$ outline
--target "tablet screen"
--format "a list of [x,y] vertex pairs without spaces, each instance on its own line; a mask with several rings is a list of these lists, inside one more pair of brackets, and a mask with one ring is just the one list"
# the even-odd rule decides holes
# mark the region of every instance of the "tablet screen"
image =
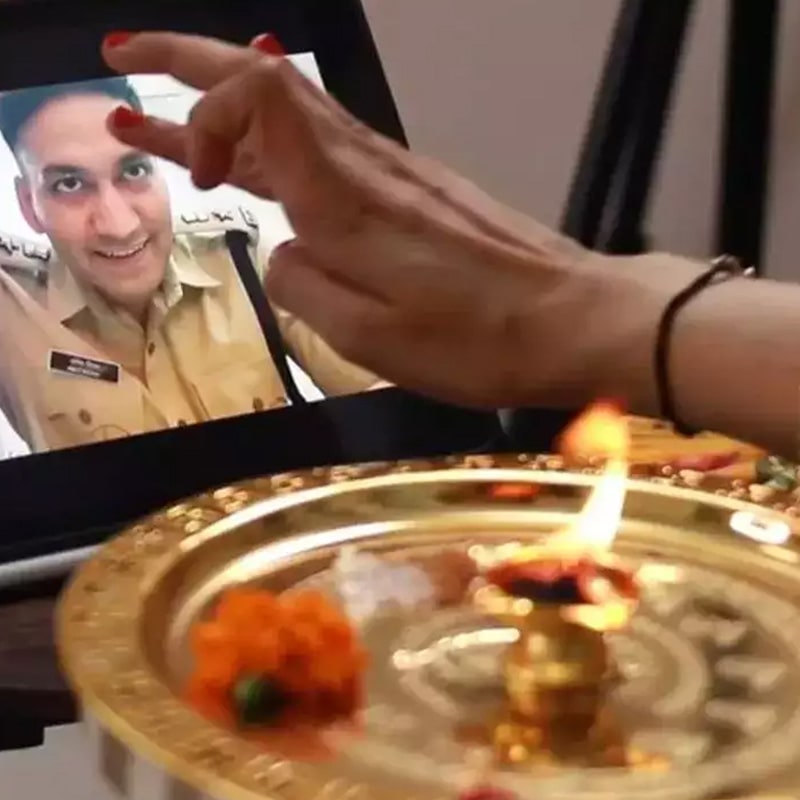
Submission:
[[[246,237],[248,264],[261,280],[271,249],[293,235],[279,206],[226,185],[205,193],[196,189],[185,170],[123,145],[106,130],[106,116],[120,104],[178,122],[185,120],[200,94],[167,76],[134,75],[11,90],[0,94],[0,455],[4,458],[70,448],[283,407],[298,395],[307,400],[365,391],[379,384],[379,379],[342,359],[301,322],[274,308],[272,319],[287,358],[281,365],[267,344],[263,326],[233,263],[229,233]],[[291,56],[298,68],[319,85],[323,84],[312,53]]]
[[[361,121],[403,143],[403,131],[359,0],[234,0],[213,4],[165,0],[1,0],[0,5],[0,98],[3,102],[0,153],[0,563],[94,543],[148,511],[248,477],[335,464],[415,458],[492,448],[500,433],[496,415],[457,409],[399,390],[371,392],[377,378],[344,362],[300,323],[273,309],[267,324],[261,278],[270,251],[292,233],[279,207],[226,186],[207,193],[195,190],[184,171],[121,147],[106,131],[106,113],[124,103],[179,122],[185,119],[199,95],[165,77],[133,75],[113,82],[99,52],[108,31],[175,30],[244,44],[260,33],[273,32],[305,75],[323,85]],[[273,355],[277,327],[281,352]]]

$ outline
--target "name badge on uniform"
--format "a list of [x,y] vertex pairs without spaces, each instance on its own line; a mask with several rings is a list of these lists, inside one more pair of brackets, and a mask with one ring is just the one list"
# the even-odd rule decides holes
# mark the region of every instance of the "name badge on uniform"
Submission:
[[49,371],[57,373],[77,377],[81,377],[113,383],[119,383],[120,377],[120,365],[113,362],[99,360],[59,350],[51,350],[49,354]]

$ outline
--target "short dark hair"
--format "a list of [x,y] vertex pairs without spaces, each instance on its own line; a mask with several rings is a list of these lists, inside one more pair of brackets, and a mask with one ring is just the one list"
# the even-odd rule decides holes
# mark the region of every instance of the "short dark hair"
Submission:
[[0,94],[0,132],[12,152],[16,154],[21,132],[30,119],[46,104],[59,98],[86,94],[107,96],[118,100],[139,112],[143,111],[140,98],[128,79],[124,77],[113,77],[14,90]]

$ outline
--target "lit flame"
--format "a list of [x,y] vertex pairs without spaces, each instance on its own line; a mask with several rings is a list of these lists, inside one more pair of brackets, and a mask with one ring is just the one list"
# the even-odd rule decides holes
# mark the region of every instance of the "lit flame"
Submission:
[[583,510],[571,527],[551,540],[552,544],[562,548],[587,553],[603,551],[611,548],[617,533],[622,516],[628,473],[628,457],[630,449],[630,437],[626,418],[615,404],[606,401],[594,404],[572,423],[562,436],[561,449],[565,456],[601,457],[606,459],[605,467]]

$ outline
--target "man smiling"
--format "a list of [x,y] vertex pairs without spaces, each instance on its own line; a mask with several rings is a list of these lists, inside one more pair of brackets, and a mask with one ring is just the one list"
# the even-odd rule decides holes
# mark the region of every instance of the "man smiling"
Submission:
[[[225,226],[243,227],[255,245],[258,227],[251,218],[219,214],[219,226],[192,228],[195,216],[181,230],[173,227],[168,189],[153,159],[120,143],[106,128],[106,117],[121,103],[141,112],[141,101],[126,78],[113,78],[10,92],[0,97],[0,129],[20,167],[15,187],[20,209],[31,229],[48,237],[54,247],[43,280],[27,281],[0,269],[0,327],[2,334],[0,403],[25,439],[37,450],[54,449],[271,408],[285,404],[286,389],[270,356],[256,316],[241,285],[225,243]],[[343,361],[304,325],[278,312],[282,332],[292,354],[326,395],[359,392],[377,385],[377,378]]]

